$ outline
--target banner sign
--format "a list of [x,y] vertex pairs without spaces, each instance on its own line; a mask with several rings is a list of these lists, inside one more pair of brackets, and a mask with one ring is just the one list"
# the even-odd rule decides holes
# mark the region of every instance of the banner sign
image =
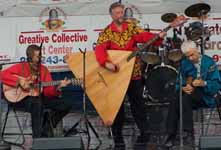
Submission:
[[[38,17],[21,17],[1,18],[0,23],[2,36],[0,38],[0,63],[6,61],[26,61],[26,48],[32,44],[42,45],[42,63],[48,67],[50,71],[64,71],[69,70],[64,60],[64,56],[69,53],[79,51],[79,49],[84,50],[94,50],[99,33],[112,21],[109,15],[85,16],[67,16],[63,10],[57,7],[55,8],[46,7]],[[214,58],[218,65],[221,66],[221,43],[220,38],[221,30],[220,26],[221,22],[220,14],[212,14],[203,21],[209,34],[205,41],[205,47],[206,45],[205,53]],[[137,19],[138,25],[152,32],[161,32],[159,31],[169,25],[161,20],[161,14],[141,14],[135,6],[126,6],[132,10],[132,17]],[[201,20],[191,19],[184,26],[173,30],[173,29],[168,32],[167,37],[173,37],[175,31],[182,40],[186,39],[186,35],[185,30],[194,22],[201,22]]]

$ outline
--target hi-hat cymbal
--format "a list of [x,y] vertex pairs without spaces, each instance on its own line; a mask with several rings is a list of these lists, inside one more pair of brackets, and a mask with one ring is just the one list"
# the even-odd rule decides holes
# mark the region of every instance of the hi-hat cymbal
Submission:
[[172,13],[166,13],[161,16],[161,20],[167,23],[169,23],[173,21],[177,16],[176,14]]
[[195,4],[188,7],[185,11],[185,15],[189,17],[200,17],[207,14],[210,10],[210,6],[208,4],[202,3],[197,3],[199,4]]

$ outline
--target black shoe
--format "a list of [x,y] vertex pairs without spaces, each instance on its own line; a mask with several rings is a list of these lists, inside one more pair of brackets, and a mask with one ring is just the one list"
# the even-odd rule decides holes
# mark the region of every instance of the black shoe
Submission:
[[115,147],[114,145],[114,150],[125,150],[126,148],[123,137],[121,136],[119,137],[115,137],[114,139]]
[[194,138],[194,134],[191,132],[184,132],[183,135],[183,144],[187,146],[194,147],[195,143],[194,145],[195,141]]
[[134,150],[139,150],[146,149],[147,148],[147,144],[150,138],[150,135],[148,134],[142,134],[138,136],[136,141],[134,145]]
[[164,147],[166,148],[170,148],[174,146],[175,138],[176,140],[176,135],[172,134],[170,134],[165,137]]
[[115,143],[115,145],[114,150],[125,150],[126,148],[125,147],[125,143]]
[[41,134],[41,137],[54,137],[53,128],[50,124],[51,123],[46,122],[43,126]]

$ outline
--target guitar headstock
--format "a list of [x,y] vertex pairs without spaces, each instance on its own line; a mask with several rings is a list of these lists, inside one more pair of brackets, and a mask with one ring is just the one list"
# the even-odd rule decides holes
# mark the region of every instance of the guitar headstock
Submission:
[[187,22],[188,18],[187,18],[183,15],[178,16],[175,20],[174,18],[174,21],[170,23],[171,28],[172,27],[176,27],[181,26],[185,23]]

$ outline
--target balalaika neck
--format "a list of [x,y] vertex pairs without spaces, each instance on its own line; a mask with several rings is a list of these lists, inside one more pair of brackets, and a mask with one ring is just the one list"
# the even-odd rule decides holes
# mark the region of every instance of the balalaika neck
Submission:
[[[138,50],[134,51],[128,56],[127,61],[128,61],[138,54],[139,53],[144,50],[149,46],[160,38],[160,34],[156,34],[153,38],[149,40],[140,47],[139,46]],[[171,27],[172,26],[169,26],[167,27],[162,30],[163,32],[167,32]]]

